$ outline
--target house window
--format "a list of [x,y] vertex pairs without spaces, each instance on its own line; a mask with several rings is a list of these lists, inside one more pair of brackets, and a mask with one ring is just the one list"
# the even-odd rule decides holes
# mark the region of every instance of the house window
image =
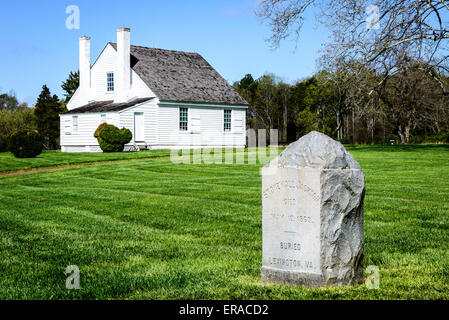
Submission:
[[179,127],[180,131],[187,131],[188,129],[188,108],[179,108]]
[[101,123],[105,123],[106,121],[106,114],[101,114],[100,124]]
[[231,110],[224,110],[224,132],[230,132],[231,130]]
[[78,116],[73,116],[72,119],[72,125],[73,131],[74,133],[78,132]]
[[133,78],[132,77],[132,71],[133,71],[130,67],[130,85],[132,85]]
[[114,90],[114,73],[107,73],[107,91],[109,92],[113,92]]

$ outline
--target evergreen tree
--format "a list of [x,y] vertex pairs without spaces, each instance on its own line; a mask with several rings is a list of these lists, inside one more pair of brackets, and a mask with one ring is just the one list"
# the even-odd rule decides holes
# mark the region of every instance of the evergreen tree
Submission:
[[36,103],[34,110],[35,113],[38,131],[43,139],[45,148],[48,149],[53,150],[58,148],[58,143],[60,132],[60,125],[59,114],[65,111],[64,105],[61,103],[56,95],[52,96],[48,87],[44,85]]
[[71,98],[77,89],[79,85],[79,71],[75,72],[70,72],[69,76],[66,80],[66,81],[62,83],[61,87],[66,93],[63,95],[67,98],[65,98],[65,103],[67,103]]

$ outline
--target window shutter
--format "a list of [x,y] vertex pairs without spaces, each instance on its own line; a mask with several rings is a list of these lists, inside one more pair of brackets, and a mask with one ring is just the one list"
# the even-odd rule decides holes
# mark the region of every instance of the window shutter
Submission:
[[72,127],[71,122],[72,122],[70,118],[66,118],[68,119],[65,119],[63,125],[64,129],[64,133],[67,135],[70,135],[72,130]]
[[243,112],[239,110],[235,110],[233,113],[232,123],[233,125],[233,131],[236,132],[240,133],[243,132],[244,127],[243,120]]
[[[200,133],[201,129],[201,124],[200,115],[193,112],[191,112],[191,129],[192,133]],[[194,111],[193,109],[192,111]]]

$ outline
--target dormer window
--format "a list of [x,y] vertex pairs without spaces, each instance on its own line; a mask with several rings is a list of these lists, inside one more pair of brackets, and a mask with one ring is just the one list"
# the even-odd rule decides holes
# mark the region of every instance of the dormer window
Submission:
[[107,91],[109,92],[113,92],[114,90],[114,73],[110,72],[112,73],[107,73]]

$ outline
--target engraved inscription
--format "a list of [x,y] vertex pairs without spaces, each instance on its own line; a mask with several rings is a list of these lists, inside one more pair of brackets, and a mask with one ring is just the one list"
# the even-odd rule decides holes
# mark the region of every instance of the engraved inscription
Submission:
[[295,189],[299,189],[304,191],[311,196],[313,200],[317,201],[319,200],[319,196],[317,192],[316,192],[310,187],[306,184],[292,180],[284,180],[277,182],[267,187],[262,193],[264,198],[267,198],[275,192],[280,190],[283,188]]
[[311,261],[294,259],[290,258],[269,257],[268,256],[268,261],[270,265],[287,267],[291,267],[305,269],[314,269],[313,262]]
[[318,273],[320,269],[320,201],[319,190],[320,174],[311,170],[298,170],[294,168],[280,168],[275,175],[269,175],[263,176],[262,186],[263,226],[263,265],[276,269],[298,271],[310,273]]
[[280,249],[289,250],[301,251],[300,250],[301,246],[300,243],[284,242],[281,241],[280,244]]
[[294,206],[296,203],[296,199],[283,199],[284,205],[289,206]]
[[290,214],[286,214],[278,212],[276,212],[272,209],[267,209],[268,212],[269,210],[269,215],[275,219],[287,219],[287,220],[292,222],[307,223],[314,223],[311,216],[307,215]]

